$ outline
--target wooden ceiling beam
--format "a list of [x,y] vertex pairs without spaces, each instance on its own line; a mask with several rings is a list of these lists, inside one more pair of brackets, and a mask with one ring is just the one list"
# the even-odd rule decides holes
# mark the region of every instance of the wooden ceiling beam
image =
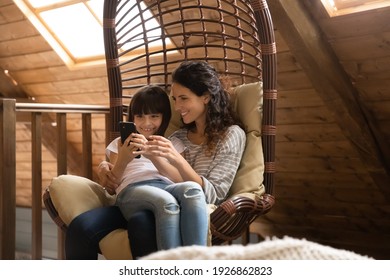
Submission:
[[365,163],[369,173],[378,186],[389,198],[390,190],[390,149],[376,125],[375,119],[371,116],[364,103],[360,102],[358,97],[359,93],[340,64],[336,55],[317,24],[313,20],[309,12],[305,7],[301,0],[273,0],[268,2],[275,27],[279,30],[291,51],[311,81],[314,87],[330,111],[335,116],[335,120],[342,129],[343,133],[360,155],[361,160]]
[[18,100],[19,99],[24,99],[24,100],[28,98],[27,94],[23,91],[19,85],[13,83],[16,83],[11,76],[7,76],[4,69],[0,68],[0,97],[3,98],[13,98]]

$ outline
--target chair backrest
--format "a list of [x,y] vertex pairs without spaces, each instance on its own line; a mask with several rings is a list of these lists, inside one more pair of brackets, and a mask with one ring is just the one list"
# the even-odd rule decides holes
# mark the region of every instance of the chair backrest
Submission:
[[233,86],[263,81],[263,111],[261,132],[265,166],[264,175],[264,185],[267,193],[273,193],[275,166],[275,112],[277,92],[276,87],[276,48],[272,21],[266,0],[258,0],[247,1],[239,0],[146,0],[104,0],[104,37],[109,88],[111,117],[108,135],[110,141],[119,136],[119,122],[123,117],[128,100],[137,89],[147,84],[158,84],[170,92],[171,72],[184,60],[203,60],[213,65],[221,75],[227,75]]

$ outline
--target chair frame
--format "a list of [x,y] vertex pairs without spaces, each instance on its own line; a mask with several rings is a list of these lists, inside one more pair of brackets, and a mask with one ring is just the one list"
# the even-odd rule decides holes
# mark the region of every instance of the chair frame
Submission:
[[[123,101],[131,97],[133,92],[144,85],[154,83],[170,91],[170,77],[173,69],[183,60],[204,60],[212,64],[221,75],[228,75],[235,85],[259,81],[263,81],[263,109],[261,133],[265,168],[263,176],[264,178],[265,194],[254,198],[238,195],[229,198],[217,207],[210,215],[210,227],[212,235],[212,244],[216,245],[231,241],[242,235],[256,218],[266,213],[273,207],[275,200],[273,195],[275,167],[275,151],[276,121],[275,117],[277,93],[276,84],[276,46],[272,19],[266,0],[198,0],[194,1],[184,0],[104,0],[103,29],[109,91],[110,113],[109,127],[107,129],[107,144],[120,135],[118,122],[122,120],[127,108]],[[127,42],[131,40],[120,23],[129,17],[124,11],[127,7],[136,7],[141,11],[145,8],[141,2],[146,4],[160,24],[162,48],[157,51],[148,45],[149,40],[145,35],[148,30],[144,12],[138,15],[143,19],[140,24],[144,33],[138,33],[142,36],[143,43],[122,51]],[[42,197],[51,217],[62,230],[66,232],[66,226],[59,216],[50,198],[50,194],[47,190]],[[193,13],[200,13],[201,19],[196,22],[186,15]],[[238,30],[235,37],[224,32],[233,28]],[[180,26],[182,32],[181,39],[172,26]],[[244,18],[231,21],[238,13],[245,14]],[[137,52],[137,48],[142,47],[144,42],[143,52],[135,55],[129,55]],[[197,30],[185,28],[199,24],[201,29]],[[177,17],[165,22],[166,17],[173,14]],[[166,40],[169,34],[173,44],[169,45]],[[216,49],[223,51],[223,56],[217,55]],[[175,2],[178,7],[171,7],[170,2]],[[214,16],[207,19],[206,14],[210,14]],[[170,56],[173,51],[178,55]],[[231,53],[237,56],[232,58]],[[231,45],[232,40],[236,45]]]
[[[119,136],[118,122],[122,120],[125,106],[122,101],[125,97],[124,92],[133,91],[145,84],[156,83],[168,90],[170,86],[169,79],[171,72],[168,67],[179,62],[166,55],[170,51],[178,51],[185,54],[184,60],[200,59],[197,57],[189,57],[188,53],[195,48],[204,50],[203,60],[216,65],[217,71],[243,83],[250,81],[263,81],[263,113],[261,130],[265,164],[264,183],[266,194],[254,200],[243,196],[234,197],[222,203],[211,215],[212,244],[219,244],[236,239],[245,231],[255,218],[268,212],[272,207],[275,201],[273,194],[275,167],[275,147],[276,125],[275,115],[277,94],[276,85],[276,47],[272,20],[266,0],[238,1],[225,1],[221,0],[211,1],[191,1],[197,5],[186,4],[188,1],[145,1],[160,23],[163,36],[169,36],[164,32],[176,24],[182,26],[183,37],[180,44],[170,47],[165,44],[157,52],[146,46],[143,53],[130,59],[121,59],[129,52],[135,51],[136,47],[120,52],[121,47],[125,43],[119,41],[126,36],[124,28],[118,25],[126,18],[119,16],[120,10],[127,6],[137,7],[142,11],[141,1],[121,0],[105,0],[104,9],[104,36],[107,71],[109,84],[111,119],[109,131],[109,141]],[[234,48],[229,46],[229,41],[233,37],[223,32],[231,27],[231,23],[223,19],[233,15],[231,11],[222,9],[225,4],[236,13],[249,13],[248,17],[236,23],[239,29],[239,37],[236,50],[240,52],[240,60],[237,64],[238,71],[233,71],[227,67],[234,62],[227,54]],[[214,24],[220,27],[222,44],[217,45],[214,40],[208,38],[219,36],[214,30],[186,30],[185,26],[193,23],[185,13],[200,7],[199,12],[203,26]],[[246,48],[244,37],[249,37],[254,44],[255,53],[249,54]],[[214,46],[224,48],[224,58],[213,55]],[[164,22],[164,16],[170,13],[177,13],[176,20]],[[215,20],[205,17],[206,11],[211,11],[218,15]],[[137,85],[123,86],[131,80],[144,80]],[[155,62],[151,61],[150,56],[161,54],[162,60]],[[253,74],[249,73],[251,59],[256,61]],[[189,44],[190,39],[195,36],[203,39],[196,43]],[[177,2],[179,8],[168,8],[168,2]],[[146,63],[138,67],[131,65],[138,59]],[[131,78],[128,73],[140,71],[144,71],[145,75],[135,74]],[[255,33],[247,32],[242,25],[249,25]],[[143,20],[141,24],[145,35],[147,31],[147,25]],[[145,37],[145,43],[149,40]],[[174,34],[170,37],[175,39]]]

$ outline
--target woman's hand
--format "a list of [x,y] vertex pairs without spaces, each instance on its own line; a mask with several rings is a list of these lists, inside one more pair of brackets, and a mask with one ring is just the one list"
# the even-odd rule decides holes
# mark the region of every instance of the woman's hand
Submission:
[[203,186],[203,180],[200,175],[198,175],[192,167],[178,151],[176,150],[171,141],[162,136],[154,135],[149,137],[150,138],[147,144],[148,148],[148,151],[156,156],[164,158],[176,169],[180,176],[178,177],[177,174],[171,173],[175,175],[171,177],[178,180],[173,182],[193,181]]
[[141,153],[143,152],[151,156],[157,156],[166,158],[173,166],[176,166],[185,159],[177,151],[174,147],[171,141],[166,138],[162,136],[157,135],[153,135],[149,137],[149,141],[147,141],[141,149]]
[[111,171],[112,167],[113,169],[113,164],[109,163],[111,162],[104,161],[99,164],[98,169],[98,175],[100,184],[106,189],[108,193],[112,195],[115,194],[116,189],[119,185],[119,181]]

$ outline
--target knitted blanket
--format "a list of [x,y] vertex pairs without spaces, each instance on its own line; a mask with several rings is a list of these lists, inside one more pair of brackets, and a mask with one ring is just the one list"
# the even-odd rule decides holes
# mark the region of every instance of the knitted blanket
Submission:
[[227,245],[207,247],[203,246],[193,246],[181,247],[164,251],[156,252],[142,258],[145,260],[192,260],[196,259],[201,260],[209,259],[242,260],[255,260],[259,259],[270,260],[356,260],[373,259],[367,256],[360,255],[350,251],[338,249],[328,246],[326,246],[303,239],[297,239],[289,237],[285,237],[281,239],[275,238],[268,238],[264,241],[256,244],[240,245]]

